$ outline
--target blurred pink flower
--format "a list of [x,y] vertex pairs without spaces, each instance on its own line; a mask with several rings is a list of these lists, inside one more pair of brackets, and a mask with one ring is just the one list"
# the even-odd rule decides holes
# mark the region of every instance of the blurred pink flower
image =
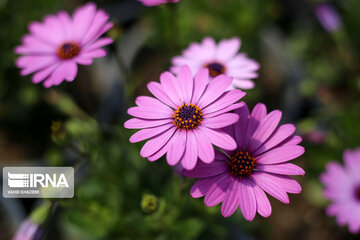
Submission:
[[60,12],[56,15],[49,15],[45,17],[43,22],[36,22],[30,23],[29,28],[30,34],[25,35],[22,40],[22,45],[15,48],[15,53],[23,55],[17,59],[16,63],[17,67],[21,68],[21,75],[27,75],[33,73],[32,79],[33,83],[38,83],[43,82],[45,87],[49,87],[60,84],[65,80],[70,82],[74,80],[77,74],[77,64],[88,65],[92,64],[93,58],[105,57],[106,51],[100,47],[113,43],[112,39],[107,37],[98,38],[112,27],[112,23],[108,22],[109,16],[102,10],[97,10],[96,5],[91,2],[75,10],[72,19],[65,10]]
[[207,69],[202,69],[193,77],[192,73],[188,66],[182,66],[176,79],[170,72],[163,73],[160,77],[161,84],[154,82],[148,83],[148,90],[157,98],[141,96],[136,99],[137,106],[128,109],[128,114],[136,117],[125,122],[124,127],[131,129],[144,129],[137,132],[129,139],[133,143],[149,139],[145,144],[141,150],[140,155],[150,161],[156,161],[165,154],[169,165],[173,166],[180,162],[185,169],[193,169],[196,164],[198,157],[204,162],[210,163],[214,160],[215,154],[212,144],[224,149],[231,150],[235,149],[236,144],[233,138],[220,129],[236,122],[239,118],[237,114],[229,112],[242,106],[242,103],[235,103],[239,100],[246,94],[240,90],[236,90],[226,91],[233,79],[222,74],[215,79],[216,81],[209,82],[209,73]]
[[326,3],[319,3],[315,5],[315,13],[320,23],[323,27],[323,28],[329,32],[334,32],[338,30],[340,28],[341,24],[341,19],[338,13],[335,8],[331,5]]
[[40,229],[39,225],[32,222],[31,220],[27,219],[21,224],[17,232],[13,238],[13,240],[38,240],[42,239],[43,233],[42,229]]
[[218,45],[211,37],[205,37],[201,43],[192,43],[188,48],[184,50],[182,56],[177,56],[172,59],[172,64],[171,71],[176,74],[179,72],[179,67],[185,64],[189,66],[193,72],[197,72],[200,69],[205,67],[209,69],[211,78],[213,78],[221,74],[224,74],[234,78],[230,89],[233,88],[249,89],[254,88],[254,83],[251,79],[259,77],[256,72],[259,68],[259,65],[255,60],[249,59],[245,53],[238,53],[241,43],[240,38],[234,38],[220,41]]
[[314,144],[318,144],[319,145],[325,143],[326,138],[326,134],[325,132],[321,130],[316,129],[314,130],[313,130],[304,134],[304,138]]
[[193,170],[183,172],[185,176],[199,179],[192,187],[190,192],[192,197],[197,198],[205,196],[204,203],[209,207],[214,206],[222,202],[221,212],[224,217],[228,217],[232,215],[239,206],[245,219],[249,221],[253,220],[257,212],[264,217],[270,216],[272,211],[271,205],[265,192],[284,203],[289,204],[289,198],[287,193],[301,193],[301,187],[298,182],[286,175],[304,175],[305,173],[302,168],[287,162],[300,156],[305,152],[304,148],[298,145],[301,141],[300,136],[294,136],[295,126],[291,124],[286,124],[278,126],[282,113],[277,110],[273,111],[268,114],[265,105],[259,103],[254,108],[251,115],[246,105],[234,111],[239,115],[239,120],[233,125],[226,128],[225,131],[236,139],[237,147],[234,151],[225,151],[226,155],[216,150],[215,161],[210,164],[206,164],[199,162]]
[[324,196],[332,202],[327,209],[327,215],[332,216],[336,216],[337,224],[343,226],[347,224],[351,233],[355,234],[360,232],[360,147],[352,151],[350,150],[345,150],[343,157],[345,165],[343,166],[336,162],[329,162],[326,167],[326,171],[320,177],[321,182],[325,185]]
[[144,5],[149,7],[151,6],[155,6],[163,4],[172,3],[176,3],[180,1],[181,0],[137,0],[143,3]]

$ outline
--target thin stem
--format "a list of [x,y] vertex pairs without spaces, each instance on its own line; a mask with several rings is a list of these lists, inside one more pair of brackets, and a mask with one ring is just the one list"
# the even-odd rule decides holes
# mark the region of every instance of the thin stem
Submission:
[[171,49],[174,53],[179,46],[179,41],[180,31],[178,17],[178,4],[167,4],[169,11],[170,15],[169,19],[170,17],[169,23],[170,21],[170,27],[169,31],[170,35]]
[[50,209],[47,217],[43,226],[44,232],[43,236],[40,238],[43,240],[51,239],[48,236],[48,234],[52,224],[53,218],[55,215],[59,205],[58,200],[53,200],[55,201],[52,201]]
[[231,156],[227,154],[224,150],[215,146],[215,149],[219,151],[224,154],[224,155],[230,159],[231,159]]

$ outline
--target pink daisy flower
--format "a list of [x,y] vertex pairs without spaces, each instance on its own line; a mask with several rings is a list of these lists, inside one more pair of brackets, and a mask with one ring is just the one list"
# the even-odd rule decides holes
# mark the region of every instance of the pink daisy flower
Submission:
[[98,38],[104,33],[111,28],[113,24],[108,22],[109,16],[102,10],[97,10],[94,3],[89,3],[75,10],[72,19],[66,12],[62,11],[55,15],[49,15],[45,17],[43,22],[36,22],[30,23],[29,28],[30,34],[25,35],[22,40],[22,45],[15,48],[15,53],[23,55],[17,59],[16,63],[17,67],[21,68],[21,75],[26,75],[34,73],[32,77],[33,84],[43,82],[44,86],[47,87],[58,85],[65,80],[70,82],[74,80],[77,74],[77,64],[90,65],[94,58],[105,57],[106,51],[100,48],[111,43],[113,39],[106,37]]
[[176,3],[180,1],[181,0],[137,0],[140,1],[144,5],[149,7],[151,6],[155,6],[163,4],[172,3]]
[[160,84],[156,82],[149,82],[148,89],[155,97],[140,96],[136,100],[137,107],[128,108],[128,114],[136,117],[125,122],[124,127],[132,129],[144,129],[137,132],[129,139],[133,143],[149,139],[142,148],[140,153],[142,157],[146,158],[150,161],[154,161],[158,159],[166,153],[166,158],[169,165],[173,166],[180,162],[185,169],[193,169],[196,164],[198,157],[205,163],[211,163],[214,159],[215,155],[214,150],[212,145],[228,150],[233,150],[236,146],[234,139],[220,129],[236,122],[239,118],[237,114],[229,112],[242,106],[242,103],[235,103],[239,100],[246,94],[240,90],[225,91],[232,82],[232,78],[222,75],[218,76],[215,81],[209,82],[209,73],[207,69],[201,69],[194,77],[188,66],[182,66],[176,79],[170,72],[164,72],[160,77]]
[[259,77],[256,72],[259,68],[259,64],[255,61],[248,58],[246,54],[237,52],[242,44],[239,38],[234,38],[220,41],[218,45],[216,43],[213,38],[207,37],[203,39],[202,43],[192,43],[188,48],[184,50],[182,56],[177,56],[172,59],[172,64],[171,71],[176,74],[178,74],[180,66],[187,64],[193,72],[195,72],[204,67],[209,69],[210,75],[213,79],[219,75],[224,74],[234,78],[230,88],[234,88],[249,89],[254,88],[254,83],[251,79]]
[[330,216],[336,216],[337,224],[341,226],[348,225],[350,232],[354,234],[360,232],[360,147],[352,151],[350,150],[345,150],[343,157],[345,165],[343,166],[336,162],[329,162],[326,167],[326,172],[321,175],[320,178],[321,182],[325,185],[324,196],[332,202],[327,209],[327,214]]
[[224,217],[228,217],[232,215],[239,206],[245,219],[249,221],[253,220],[257,212],[264,217],[270,216],[272,209],[265,192],[284,203],[289,204],[289,198],[287,193],[301,193],[301,186],[294,180],[286,175],[304,175],[304,171],[299,167],[293,164],[286,162],[298,157],[304,153],[304,148],[298,145],[301,141],[300,136],[294,136],[295,126],[291,124],[287,124],[278,126],[282,113],[277,110],[273,111],[268,114],[264,104],[257,104],[250,115],[247,104],[235,111],[240,117],[238,122],[233,125],[226,128],[226,132],[236,139],[237,147],[234,151],[226,151],[222,153],[216,150],[215,161],[210,164],[206,164],[199,162],[193,170],[189,171],[184,170],[183,174],[188,177],[200,179],[192,186],[190,193],[192,197],[197,198],[205,196],[204,203],[209,207],[214,206],[222,202],[221,212]]

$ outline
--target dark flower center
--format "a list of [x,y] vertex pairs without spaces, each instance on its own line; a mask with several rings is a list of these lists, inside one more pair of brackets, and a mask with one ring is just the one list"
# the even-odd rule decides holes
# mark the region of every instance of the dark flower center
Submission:
[[180,129],[185,129],[187,130],[194,129],[199,125],[201,124],[202,119],[203,115],[200,109],[200,108],[193,104],[185,104],[181,106],[174,112],[174,120],[173,122],[176,127]]
[[355,193],[355,197],[360,203],[360,185],[358,185],[355,189],[354,195]]
[[80,51],[80,45],[74,42],[67,42],[63,44],[58,48],[58,49],[57,53],[60,58],[64,60],[73,58],[74,57],[78,55]]
[[255,164],[255,160],[247,151],[245,152],[239,151],[241,152],[238,152],[227,162],[231,175],[236,176],[250,176],[253,171]]
[[211,62],[213,63],[206,64],[205,67],[209,69],[209,73],[211,77],[216,77],[221,74],[224,74],[226,69],[225,66],[217,62]]

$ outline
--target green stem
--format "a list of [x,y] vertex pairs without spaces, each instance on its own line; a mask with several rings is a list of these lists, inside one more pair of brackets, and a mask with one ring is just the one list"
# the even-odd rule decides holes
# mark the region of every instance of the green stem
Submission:
[[174,54],[179,46],[179,42],[180,32],[178,17],[178,4],[167,4],[169,15],[170,13],[169,20],[170,24],[170,28],[168,33],[170,34],[171,50]]

